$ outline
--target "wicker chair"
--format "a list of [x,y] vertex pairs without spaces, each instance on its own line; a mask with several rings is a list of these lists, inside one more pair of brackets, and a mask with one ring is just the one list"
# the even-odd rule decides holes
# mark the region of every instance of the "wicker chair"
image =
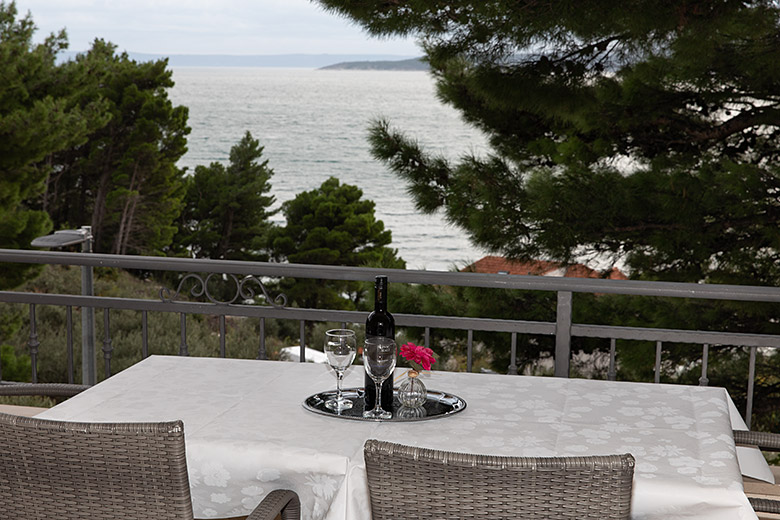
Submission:
[[[752,506],[757,513],[763,513],[780,514],[780,486],[745,478],[745,491]],[[780,452],[780,434],[753,431],[735,430],[733,432],[736,446],[753,446],[765,451]],[[777,467],[773,472],[777,478],[780,474]]]
[[58,397],[71,397],[89,388],[88,385],[49,383],[4,383],[0,384],[0,396],[35,396]]
[[[193,514],[185,454],[183,423],[179,421],[159,423],[82,423],[54,421],[0,414],[0,516],[17,520],[39,520],[47,517],[68,520],[106,520],[113,519],[134,520],[192,520]],[[248,516],[248,520],[272,520],[280,514],[283,520],[300,519],[300,504],[296,493],[286,490],[275,490]]]
[[630,518],[630,507],[634,461],[630,454],[622,455],[578,457],[505,457],[465,454],[418,448],[368,439],[364,448],[373,520],[387,520],[401,518],[406,520],[521,519],[528,520],[557,519],[593,519],[606,520]]

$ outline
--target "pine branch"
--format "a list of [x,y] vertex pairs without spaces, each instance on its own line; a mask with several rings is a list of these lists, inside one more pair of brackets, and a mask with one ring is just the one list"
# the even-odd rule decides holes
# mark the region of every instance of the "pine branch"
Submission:
[[713,141],[720,141],[727,137],[752,127],[761,126],[773,126],[780,127],[780,109],[767,109],[767,107],[760,107],[740,114],[717,126],[708,127],[706,130],[691,130],[691,135],[695,140],[700,142]]
[[432,213],[447,203],[446,187],[449,183],[451,170],[446,160],[440,156],[432,157],[425,153],[417,142],[409,139],[399,132],[391,130],[387,121],[379,120],[373,123],[370,129],[369,140],[374,157],[386,163],[396,174],[410,182],[407,190],[414,197],[416,208],[426,213]]
[[563,62],[573,57],[577,56],[590,55],[597,51],[596,56],[604,52],[607,52],[610,44],[616,41],[619,41],[629,36],[629,33],[623,33],[621,34],[615,35],[579,48],[567,54],[553,60],[553,62]]

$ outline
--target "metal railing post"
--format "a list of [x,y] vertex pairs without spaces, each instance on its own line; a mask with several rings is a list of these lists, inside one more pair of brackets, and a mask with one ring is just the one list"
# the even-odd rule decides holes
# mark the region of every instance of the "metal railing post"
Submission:
[[558,291],[557,296],[556,329],[555,366],[554,373],[555,377],[569,377],[571,349],[572,304],[572,292],[566,291]]
[[66,306],[66,343],[68,374],[68,384],[74,384],[74,363],[73,340],[72,306]]
[[609,366],[607,375],[607,379],[611,381],[616,381],[616,339],[611,337],[610,341],[610,345]]
[[110,333],[110,324],[109,309],[105,308],[103,312],[104,314],[104,333],[103,348],[105,368],[105,377],[107,378],[111,376],[111,361],[113,349],[111,336]]
[[33,383],[38,383],[37,374],[37,361],[38,351],[40,344],[38,340],[36,320],[36,308],[35,304],[30,304],[29,308],[30,330],[28,344],[28,348],[30,353],[31,363],[31,379]]
[[749,430],[751,425],[754,395],[755,372],[756,368],[756,359],[757,347],[750,347],[749,362],[749,370],[747,390],[747,398],[745,416],[745,422]]
[[[90,306],[82,307],[81,317],[82,321],[82,383],[86,385],[93,385],[97,383],[96,360],[96,353],[95,346],[96,342],[95,321],[95,312],[94,307]],[[94,287],[93,266],[81,266],[81,294],[85,296],[94,296]],[[83,253],[92,253],[92,234],[91,226],[81,226],[85,233],[85,240],[81,243]]]
[[473,366],[473,330],[468,330],[467,333],[467,372],[472,372]]
[[699,379],[699,386],[708,386],[709,382],[708,376],[708,365],[709,345],[704,343],[703,347],[702,362],[702,367],[701,376]]
[[299,359],[301,363],[306,361],[305,351],[306,347],[305,336],[305,320],[300,320],[299,330],[300,344],[300,350]]
[[661,341],[657,341],[656,344],[655,362],[654,367],[654,383],[660,383],[661,372],[662,354],[662,347],[663,343]]
[[265,318],[260,318],[259,327],[259,336],[260,336],[258,353],[257,358],[259,360],[263,360],[267,359],[266,347],[265,340]]
[[179,356],[189,356],[187,340],[186,325],[186,314],[182,312],[180,315],[180,337]]
[[220,357],[225,358],[226,356],[226,319],[225,315],[220,315],[218,319],[219,323],[219,329],[220,351]]
[[510,360],[510,364],[508,368],[508,374],[513,375],[518,375],[517,364],[517,333],[514,331],[511,335],[511,345]]
[[145,309],[142,313],[142,358],[144,359],[148,357],[148,313]]

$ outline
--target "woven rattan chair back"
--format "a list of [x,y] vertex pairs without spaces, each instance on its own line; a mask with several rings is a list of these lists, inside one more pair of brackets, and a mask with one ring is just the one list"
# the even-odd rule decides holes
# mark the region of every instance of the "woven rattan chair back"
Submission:
[[622,455],[582,457],[507,457],[476,455],[417,448],[369,439],[364,450],[373,520],[387,520],[401,518],[408,520],[522,519],[527,520],[556,519],[597,519],[602,520],[629,519],[634,460],[630,454]]
[[160,423],[81,423],[54,421],[0,414],[0,516],[15,520],[39,520],[47,518],[62,520],[106,520],[113,519],[134,520],[191,520],[193,516],[185,453],[183,423],[179,421]]
[[0,384],[0,396],[38,396],[61,397],[72,397],[89,388],[89,385],[47,383],[4,383]]

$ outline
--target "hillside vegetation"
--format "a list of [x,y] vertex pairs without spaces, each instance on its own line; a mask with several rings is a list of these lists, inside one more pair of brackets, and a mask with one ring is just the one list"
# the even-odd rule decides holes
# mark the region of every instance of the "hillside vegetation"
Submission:
[[[41,382],[68,382],[66,308],[56,306],[36,306],[36,320],[39,345],[38,364],[38,377]],[[0,314],[14,322],[16,332],[5,338],[2,362],[4,380],[30,381],[31,377],[28,344],[30,332],[28,305],[0,304]],[[142,331],[140,311],[110,310],[111,368],[113,374],[142,360]],[[95,272],[95,295],[100,296],[146,299],[159,301],[160,284],[150,279],[138,279],[125,271],[100,269]],[[181,338],[179,313],[148,312],[148,354],[175,355],[179,353]],[[258,319],[238,317],[226,317],[226,348],[228,357],[252,359],[257,358],[260,343]],[[217,316],[188,315],[186,321],[188,353],[193,356],[219,357],[219,325]],[[40,277],[25,284],[20,290],[27,292],[80,294],[80,268],[64,266],[47,265]],[[266,351],[269,359],[278,359],[281,347],[299,344],[297,337],[278,338],[280,326],[272,320],[266,320]],[[73,330],[75,381],[81,382],[81,308],[73,308]],[[98,381],[105,377],[105,365],[103,353],[104,331],[103,310],[97,309],[95,314]]]

